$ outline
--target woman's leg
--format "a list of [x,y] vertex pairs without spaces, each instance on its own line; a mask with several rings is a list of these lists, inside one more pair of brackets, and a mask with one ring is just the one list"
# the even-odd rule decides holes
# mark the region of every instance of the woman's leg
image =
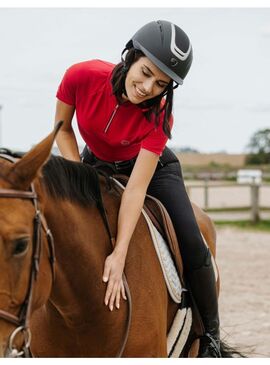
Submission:
[[173,223],[177,237],[179,241],[180,249],[184,261],[185,271],[192,271],[202,266],[207,256],[207,248],[204,243],[198,226],[195,217],[190,201],[185,188],[179,162],[172,162],[174,163],[169,163],[165,166],[157,169],[149,185],[147,193],[155,197],[160,200],[167,210]]
[[185,188],[179,162],[168,163],[165,166],[157,169],[150,183],[147,193],[154,196],[161,201],[167,210],[173,223],[178,240],[183,261],[185,273],[202,318],[207,336],[202,339],[199,356],[202,357],[219,357],[219,324],[218,307],[215,276],[210,253],[203,240],[188,196]]

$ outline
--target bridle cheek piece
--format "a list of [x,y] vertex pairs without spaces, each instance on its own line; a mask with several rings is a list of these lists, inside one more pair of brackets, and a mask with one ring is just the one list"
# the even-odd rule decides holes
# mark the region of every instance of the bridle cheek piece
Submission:
[[[4,320],[16,326],[16,328],[9,337],[8,346],[5,356],[8,357],[31,357],[30,353],[31,333],[29,327],[29,322],[31,309],[34,284],[37,279],[41,254],[42,238],[41,227],[46,234],[50,257],[49,257],[53,281],[55,277],[55,253],[53,236],[47,225],[46,219],[39,210],[38,198],[33,184],[31,184],[31,189],[28,191],[9,189],[0,189],[0,198],[26,199],[32,201],[35,209],[35,214],[33,222],[33,250],[30,277],[28,287],[25,299],[21,306],[19,314],[17,316],[6,311],[0,309],[0,319]],[[20,332],[23,334],[23,341],[22,350],[17,350],[14,344],[15,339]],[[15,162],[11,156],[0,154],[0,157],[12,162]]]

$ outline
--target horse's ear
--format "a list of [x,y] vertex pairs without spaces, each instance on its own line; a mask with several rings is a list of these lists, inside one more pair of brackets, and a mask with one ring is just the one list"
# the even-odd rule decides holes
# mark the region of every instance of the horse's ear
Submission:
[[17,162],[12,166],[9,176],[10,176],[12,184],[18,189],[25,190],[29,187],[41,168],[49,158],[53,144],[57,134],[63,123],[62,121],[59,121],[52,132],[44,139],[34,147]]

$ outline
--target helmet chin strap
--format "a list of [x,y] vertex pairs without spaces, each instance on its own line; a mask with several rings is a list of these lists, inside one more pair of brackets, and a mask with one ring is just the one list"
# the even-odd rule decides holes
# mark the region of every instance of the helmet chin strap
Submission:
[[128,66],[124,63],[123,68],[122,66],[121,72],[123,75],[127,75],[126,74],[128,70]]

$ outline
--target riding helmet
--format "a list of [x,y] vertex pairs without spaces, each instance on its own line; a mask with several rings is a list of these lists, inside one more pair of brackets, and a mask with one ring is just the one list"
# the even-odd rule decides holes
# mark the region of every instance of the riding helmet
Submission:
[[145,25],[137,31],[126,45],[126,49],[130,49],[132,46],[141,51],[162,71],[166,74],[178,84],[183,84],[183,81],[187,74],[191,66],[193,55],[192,47],[189,39],[185,32],[180,27],[168,21],[162,20],[153,21]]

